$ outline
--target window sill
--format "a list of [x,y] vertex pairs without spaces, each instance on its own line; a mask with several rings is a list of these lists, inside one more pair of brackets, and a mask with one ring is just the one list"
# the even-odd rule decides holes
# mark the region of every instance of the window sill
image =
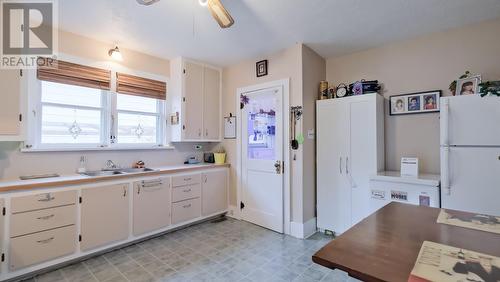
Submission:
[[31,148],[29,149],[25,148],[21,148],[20,151],[24,153],[48,152],[71,152],[94,151],[139,151],[154,150],[152,151],[161,150],[172,150],[176,147],[169,145],[159,147],[141,146],[137,146],[115,147],[101,147],[77,148],[79,147],[71,148]]

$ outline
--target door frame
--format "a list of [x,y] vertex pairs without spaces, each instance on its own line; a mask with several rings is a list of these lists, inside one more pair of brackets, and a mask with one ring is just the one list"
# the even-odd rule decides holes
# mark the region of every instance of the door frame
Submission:
[[249,86],[237,88],[235,100],[236,100],[236,125],[237,129],[236,140],[236,150],[237,155],[236,159],[237,199],[235,210],[235,217],[240,220],[242,219],[241,211],[240,207],[242,191],[242,154],[242,125],[242,112],[240,108],[240,95],[244,93],[257,91],[275,87],[281,87],[283,95],[282,100],[283,110],[282,108],[283,118],[283,163],[284,167],[283,180],[283,210],[284,208],[283,215],[283,234],[290,234],[291,195],[290,182],[290,174],[291,170],[290,159],[290,132],[290,94],[289,90],[290,78],[284,78],[286,79],[277,80]]

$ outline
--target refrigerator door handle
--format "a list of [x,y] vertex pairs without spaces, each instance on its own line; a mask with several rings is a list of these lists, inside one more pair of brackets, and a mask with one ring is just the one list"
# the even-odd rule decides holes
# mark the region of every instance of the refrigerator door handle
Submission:
[[451,194],[450,176],[449,163],[449,158],[450,148],[448,147],[443,147],[442,150],[442,172],[441,170],[442,176],[442,188],[446,194],[446,195],[450,196]]
[[446,146],[448,146],[450,142],[449,141],[449,106],[450,108],[449,102],[449,98],[442,98],[441,101],[442,105],[441,106],[440,119],[441,125],[440,123],[441,131],[440,130],[441,134],[440,138],[441,140],[441,145]]

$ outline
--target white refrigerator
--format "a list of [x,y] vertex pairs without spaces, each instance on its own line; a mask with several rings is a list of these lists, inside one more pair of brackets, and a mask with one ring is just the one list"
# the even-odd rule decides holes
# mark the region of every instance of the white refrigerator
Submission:
[[500,216],[500,97],[460,96],[441,98],[441,107],[440,124],[441,134],[440,138],[441,146],[441,206],[444,208]]

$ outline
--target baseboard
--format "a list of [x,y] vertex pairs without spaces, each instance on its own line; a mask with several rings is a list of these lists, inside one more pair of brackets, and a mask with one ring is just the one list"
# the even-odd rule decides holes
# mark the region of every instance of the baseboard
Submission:
[[317,229],[316,224],[316,219],[315,217],[311,219],[304,223],[291,222],[290,227],[290,235],[297,238],[301,239],[305,239],[316,233]]
[[229,205],[228,208],[228,214],[227,212],[226,216],[232,218],[239,220],[241,219],[240,210],[235,206]]

